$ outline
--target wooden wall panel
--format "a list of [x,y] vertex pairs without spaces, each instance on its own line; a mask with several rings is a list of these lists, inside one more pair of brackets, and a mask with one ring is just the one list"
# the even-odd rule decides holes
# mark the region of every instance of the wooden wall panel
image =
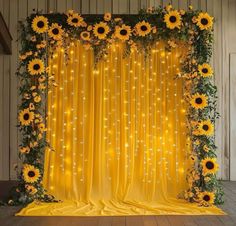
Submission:
[[[137,14],[139,11],[139,6],[137,1],[131,1],[130,0],[129,5],[130,14]],[[151,5],[146,6],[148,7]]]
[[[228,34],[224,34],[225,41],[224,41],[228,51],[224,54],[227,56],[232,55],[232,57],[230,63],[230,80],[226,79],[225,84],[230,84],[230,93],[228,92],[224,92],[226,93],[225,100],[229,100],[230,98],[230,109],[225,109],[229,112],[230,110],[230,121],[229,119],[230,124],[227,124],[226,129],[231,127],[230,132],[231,133],[227,135],[230,137],[230,145],[229,152],[225,151],[226,158],[223,159],[225,159],[229,158],[230,160],[230,179],[235,180],[236,180],[236,166],[235,168],[236,162],[236,134],[231,130],[233,130],[232,126],[235,125],[236,117],[236,103],[235,105],[236,99],[235,91],[236,89],[235,76],[236,66],[235,62],[236,48],[236,44],[235,40],[236,34],[236,1],[234,0],[229,0],[229,1],[225,3],[228,7],[229,11],[227,15],[228,15],[228,24],[224,23],[226,24],[223,25],[228,27]],[[222,17],[226,17],[225,13]],[[230,21],[232,21],[235,23],[230,23]],[[234,79],[234,83],[232,83],[233,78]]]
[[172,4],[172,0],[165,0],[161,2],[161,5],[164,7],[170,4],[174,5]]
[[[3,149],[3,132],[4,132],[2,128],[3,128],[3,111],[1,107],[0,112],[0,179],[2,179],[4,178],[4,174],[3,161],[3,154],[4,156]],[[3,70],[4,64],[3,62],[4,56],[0,54],[0,106],[3,106],[3,94],[4,96],[3,89]],[[0,11],[3,12],[3,0],[0,0]]]
[[[3,94],[4,88],[3,81],[4,75],[3,70],[4,72],[4,56],[0,54],[0,106],[3,106],[3,98],[4,92]],[[4,132],[3,129],[0,129],[0,178],[2,178],[4,177],[4,173],[3,162],[4,155],[3,150],[3,136]],[[1,107],[0,114],[0,128],[3,128],[4,117],[2,108]],[[3,0],[0,0],[0,10],[3,15]]]
[[119,11],[118,9],[119,13],[120,14],[129,14],[129,1],[127,0],[119,0]]
[[85,1],[81,1],[81,13],[84,14],[89,14],[90,13],[89,4],[90,6],[89,0]]
[[[213,54],[212,62],[214,67],[215,74],[214,75],[214,81],[218,88],[219,86],[218,93],[219,98],[218,101],[217,110],[221,115],[222,113],[221,109],[224,107],[222,103],[222,91],[221,87],[222,81],[222,70],[221,72],[222,64],[222,37],[221,32],[222,24],[222,20],[220,19],[222,15],[221,4],[221,0],[215,0],[215,2],[213,8],[214,16],[216,15],[217,18],[214,25],[215,35],[214,39]],[[215,141],[217,146],[221,148],[217,150],[217,156],[218,154],[220,168],[223,168],[222,160],[223,156],[222,149],[221,149],[223,142],[221,135],[223,131],[222,127],[223,123],[222,118],[220,118],[215,125],[216,137]],[[219,173],[219,177],[223,178],[222,177],[223,173],[222,175],[223,170]]]
[[[10,60],[10,56],[8,55],[0,55],[0,131],[0,166],[0,179],[4,180],[8,180],[9,178],[9,144],[10,134],[9,125],[10,121],[9,114],[10,92],[9,87],[10,89],[10,80],[9,76]],[[0,10],[8,27],[9,27],[10,13],[10,2],[2,0],[0,0]]]
[[200,0],[200,9],[204,11],[208,10],[206,8],[207,3],[206,5],[207,0]]
[[[8,20],[13,38],[13,53],[9,60],[4,56],[0,55],[0,106],[7,102],[7,98],[3,99],[3,95],[6,95],[9,89],[5,87],[3,89],[3,84],[10,87],[10,96],[11,100],[10,105],[10,176],[13,180],[15,173],[12,166],[17,162],[17,136],[19,136],[16,129],[17,105],[17,91],[16,93],[17,81],[14,75],[17,63],[18,53],[18,44],[16,43],[17,35],[17,21],[23,19],[32,12],[33,8],[41,10],[44,12],[55,11],[64,12],[71,8],[82,13],[82,14],[111,12],[116,14],[121,13],[137,13],[140,8],[153,6],[157,7],[159,4],[163,6],[170,2],[177,8],[187,9],[190,3],[196,9],[206,10],[214,16],[216,20],[215,27],[215,34],[214,53],[212,62],[215,69],[215,83],[218,87],[219,91],[219,100],[218,108],[221,114],[221,118],[216,125],[216,142],[219,147],[219,162],[222,167],[220,172],[219,177],[225,179],[229,178],[229,157],[230,153],[229,148],[229,63],[229,57],[230,53],[236,52],[236,43],[234,40],[236,36],[235,26],[236,22],[236,0],[12,0],[10,1],[0,0],[0,10],[5,10],[5,17],[8,13]],[[9,145],[3,143],[3,131],[0,129],[0,179],[4,178],[3,174],[8,175],[8,173],[3,172],[2,166],[3,161],[7,159],[7,153],[2,151]],[[7,110],[0,109],[0,128],[2,128],[5,117]],[[10,82],[7,79],[6,74],[9,74]],[[11,6],[7,5],[11,2]]]
[[66,10],[68,10],[72,9],[73,5],[73,0],[67,0],[66,3]]
[[41,11],[43,13],[47,13],[47,0],[37,0],[37,7],[38,11]]
[[119,14],[119,0],[111,0],[112,4],[112,13],[115,14]]
[[56,0],[46,0],[47,2],[47,11],[49,12],[54,11],[52,12],[56,11]]
[[30,0],[29,2],[28,0],[27,11],[28,16],[29,15],[34,12],[37,11],[38,7],[37,9],[38,5],[38,1],[36,0]]
[[178,6],[179,4],[179,9],[182,9],[187,10],[188,8],[188,1],[186,0],[181,0],[177,1],[179,2]]
[[89,13],[92,14],[96,14],[97,12],[97,0],[89,0]]
[[230,122],[231,120],[230,129],[230,138],[231,136],[230,143],[230,179],[236,181],[236,169],[235,165],[236,161],[236,150],[235,146],[236,132],[236,120],[234,120],[234,118],[236,114],[236,88],[235,90],[236,82],[236,66],[235,68],[236,62],[236,53],[232,53],[234,54],[230,54],[230,107]]
[[[104,3],[103,6],[104,7],[103,12],[112,12],[112,1],[108,0],[103,0]],[[98,4],[98,9],[100,9],[100,7]]]
[[56,11],[62,13],[66,11],[67,5],[67,0],[57,0],[56,3]]
[[[221,126],[223,127],[222,134],[219,134],[218,139],[222,139],[222,144],[221,148],[219,145],[219,150],[221,150],[222,156],[222,160],[221,158],[222,166],[225,168],[222,168],[221,173],[223,174],[222,178],[226,178],[229,179],[229,158],[230,148],[229,143],[230,135],[229,130],[230,126],[229,115],[229,49],[233,43],[233,42],[229,43],[229,31],[233,26],[236,22],[236,21],[229,21],[229,13],[231,10],[231,5],[229,8],[229,0],[222,0],[221,4],[222,12],[222,21],[221,32],[220,34],[216,34],[216,36],[221,35],[222,37],[222,50],[221,54],[222,60],[222,66],[221,70],[222,82],[219,88],[217,89],[221,89],[221,96],[219,97],[222,103],[221,105],[222,107],[220,112],[221,116],[221,122],[222,122]],[[218,20],[220,19],[215,14],[215,19]]]
[[9,28],[13,39],[12,46],[12,54],[10,60],[10,93],[11,97],[10,104],[10,179],[15,179],[16,177],[16,173],[14,169],[14,165],[18,163],[17,152],[18,148],[18,133],[16,125],[17,125],[17,114],[18,96],[18,92],[17,88],[18,86],[15,71],[17,67],[18,57],[18,43],[16,42],[17,36],[17,21],[19,17],[18,0],[12,0],[11,2],[10,13],[11,15],[10,20],[10,24]]

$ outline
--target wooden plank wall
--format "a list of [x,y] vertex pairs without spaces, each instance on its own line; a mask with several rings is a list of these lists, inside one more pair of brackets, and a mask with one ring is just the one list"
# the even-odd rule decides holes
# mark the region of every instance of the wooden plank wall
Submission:
[[[9,110],[10,112],[10,58],[12,58],[8,55],[0,55],[0,179],[7,180],[9,177],[9,163],[10,161],[9,156],[9,152],[10,126]],[[8,26],[10,23],[10,2],[8,1],[0,0],[0,10]]]
[[171,3],[177,8],[187,9],[191,3],[195,9],[201,9],[214,15],[216,20],[215,27],[215,34],[214,55],[212,60],[215,70],[215,82],[218,86],[219,90],[219,97],[218,108],[222,117],[216,125],[216,142],[219,147],[218,153],[221,170],[218,178],[229,179],[229,158],[230,154],[229,145],[229,53],[236,52],[236,43],[234,40],[236,30],[235,26],[236,22],[236,0],[14,0],[8,1],[4,0],[0,0],[0,11],[2,11],[13,37],[13,53],[11,57],[7,56],[0,56],[0,145],[0,179],[16,179],[14,165],[18,163],[17,156],[17,151],[18,135],[16,125],[18,96],[17,93],[17,81],[15,75],[19,47],[16,41],[17,37],[17,21],[23,19],[32,12],[33,8],[47,12],[54,11],[63,12],[69,9],[73,9],[83,14],[92,14],[108,12],[124,14],[137,13],[140,8],[152,6],[164,5]]

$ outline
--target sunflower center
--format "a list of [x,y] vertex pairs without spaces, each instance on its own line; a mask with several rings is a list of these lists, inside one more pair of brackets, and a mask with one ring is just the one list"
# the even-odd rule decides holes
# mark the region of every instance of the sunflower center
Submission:
[[29,177],[34,177],[35,176],[35,172],[33,171],[29,171],[28,174]]
[[208,20],[206,18],[202,18],[201,21],[202,26],[203,25],[207,25],[208,24]]
[[175,23],[177,20],[175,16],[170,16],[170,20],[169,18],[170,22]]
[[120,34],[125,36],[126,34],[127,36],[127,30],[123,29],[121,31],[120,29]]
[[86,38],[90,35],[89,34],[85,32],[86,33],[84,33],[81,35]]
[[203,130],[207,131],[209,128],[209,126],[207,125],[203,125],[202,129],[203,127]]
[[103,34],[105,31],[106,30],[102,27],[99,27],[97,30],[99,34]]
[[39,28],[43,28],[44,26],[44,22],[42,21],[38,21],[37,24],[38,29]]
[[198,104],[202,104],[203,100],[202,102],[202,98],[199,97],[195,99],[195,102]]
[[202,71],[204,73],[208,73],[208,69],[207,68],[203,68]]
[[142,31],[147,31],[147,26],[146,25],[142,25],[141,28]]
[[206,202],[210,201],[210,196],[208,195],[204,195],[203,199],[205,200],[203,201],[208,201]]
[[74,23],[78,23],[78,18],[73,18],[71,21]]
[[53,30],[52,28],[52,32],[54,35],[58,35],[59,33],[59,29],[58,28],[54,28]]
[[40,69],[40,65],[38,64],[34,64],[33,69],[35,70],[39,70]]
[[28,120],[29,118],[29,114],[27,113],[25,113],[23,117],[25,119],[23,120]]
[[214,163],[209,161],[206,163],[206,168],[210,170],[213,169],[214,169]]

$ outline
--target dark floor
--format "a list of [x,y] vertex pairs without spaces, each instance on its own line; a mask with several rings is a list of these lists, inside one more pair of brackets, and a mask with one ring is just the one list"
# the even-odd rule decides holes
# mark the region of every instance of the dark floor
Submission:
[[0,226],[68,226],[133,226],[236,226],[236,182],[223,182],[225,194],[225,204],[221,208],[229,215],[225,216],[140,216],[118,217],[14,217],[14,213],[21,208],[17,207],[0,207]]

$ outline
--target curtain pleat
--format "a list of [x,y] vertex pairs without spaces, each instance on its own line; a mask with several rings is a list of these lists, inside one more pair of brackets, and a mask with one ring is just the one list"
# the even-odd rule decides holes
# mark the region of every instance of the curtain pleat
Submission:
[[50,72],[55,76],[58,86],[52,87],[48,94],[48,101],[47,138],[54,150],[47,150],[45,156],[45,164],[44,185],[48,192],[64,202],[56,204],[43,204],[44,209],[40,208],[34,203],[22,212],[27,215],[119,215],[142,214],[179,214],[210,213],[220,214],[221,210],[214,208],[200,208],[183,200],[178,200],[177,196],[187,188],[186,179],[187,170],[190,165],[187,155],[189,147],[186,143],[188,139],[185,122],[185,104],[183,100],[183,81],[174,77],[179,72],[180,57],[182,49],[175,48],[170,52],[166,51],[165,46],[162,42],[156,43],[147,57],[132,50],[129,57],[123,58],[124,47],[122,43],[112,44],[105,60],[98,63],[97,67],[94,67],[94,58],[92,50],[87,50],[76,40],[69,48],[69,60],[66,61],[64,50],[59,48],[49,60]]

